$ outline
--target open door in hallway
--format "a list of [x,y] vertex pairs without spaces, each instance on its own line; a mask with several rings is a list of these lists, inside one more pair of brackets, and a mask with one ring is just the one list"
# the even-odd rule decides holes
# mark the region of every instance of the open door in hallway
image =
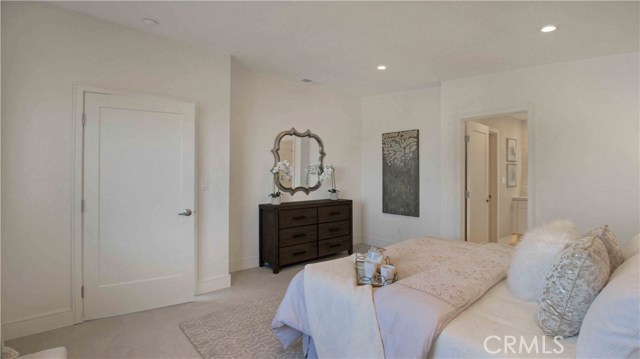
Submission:
[[489,195],[489,127],[470,121],[466,121],[466,194],[466,240],[475,243],[489,243],[489,204],[490,200]]

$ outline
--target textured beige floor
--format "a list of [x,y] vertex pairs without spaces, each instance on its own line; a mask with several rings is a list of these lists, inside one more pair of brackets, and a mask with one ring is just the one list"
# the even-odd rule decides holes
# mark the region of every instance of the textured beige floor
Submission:
[[[251,302],[263,296],[278,292],[284,293],[292,277],[303,268],[302,264],[283,268],[277,276],[267,267],[251,269],[232,273],[232,284],[229,288],[196,297],[195,302],[103,319],[89,321],[76,325],[16,339],[5,342],[5,345],[15,349],[23,355],[55,347],[63,346],[67,348],[70,358],[199,358],[200,356],[178,326],[181,321],[203,315],[223,307],[229,307]],[[355,247],[355,251],[366,251],[367,245],[360,245]]]

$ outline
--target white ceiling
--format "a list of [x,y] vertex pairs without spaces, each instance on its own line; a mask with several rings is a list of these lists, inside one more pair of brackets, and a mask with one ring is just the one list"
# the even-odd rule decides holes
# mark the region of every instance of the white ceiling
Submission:
[[[365,96],[406,90],[436,85],[446,80],[572,60],[637,51],[639,47],[639,2],[223,2],[102,2],[81,1],[55,3],[59,6],[127,26],[208,47],[222,53],[227,53],[249,68],[294,80],[308,78],[316,82],[342,87],[358,95]],[[554,24],[559,27],[556,32],[546,34],[539,31],[545,24]],[[153,18],[161,23],[155,27],[148,27],[141,22],[141,18]],[[389,67],[386,71],[375,70],[380,63]]]

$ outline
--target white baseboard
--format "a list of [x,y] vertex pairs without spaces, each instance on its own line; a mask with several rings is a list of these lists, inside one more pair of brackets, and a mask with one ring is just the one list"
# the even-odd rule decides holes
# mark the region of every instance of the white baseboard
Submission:
[[[68,326],[75,324],[74,313],[69,309],[59,311],[32,317],[26,319],[18,320],[2,324],[2,335],[4,340],[9,340],[25,336],[43,332]],[[202,294],[225,288],[230,287],[231,283],[231,279],[230,274],[225,274],[220,276],[203,280],[197,282],[196,294]]]
[[254,257],[250,257],[239,260],[233,261],[230,262],[230,272],[234,272],[242,270],[254,268],[259,266],[258,265],[259,257],[255,256]]
[[221,289],[230,287],[231,283],[231,278],[230,274],[225,274],[216,277],[197,281],[196,295],[202,294],[214,291]]
[[43,332],[68,326],[75,324],[73,311],[68,309],[60,311],[33,317],[26,319],[13,321],[11,322],[2,324],[2,335],[4,340],[9,340],[25,336]]

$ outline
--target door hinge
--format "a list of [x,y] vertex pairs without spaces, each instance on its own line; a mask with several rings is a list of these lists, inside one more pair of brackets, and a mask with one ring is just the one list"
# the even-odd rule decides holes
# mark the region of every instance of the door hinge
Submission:
[[82,126],[84,127],[86,123],[86,115],[84,112],[82,115]]
[[465,191],[465,198],[470,198],[470,193],[467,189],[467,191]]
[[469,135],[465,135],[465,142],[468,143],[470,142],[470,137]]
[[82,286],[81,289],[81,298],[84,298],[84,286]]
[[81,200],[81,212],[84,212],[85,205],[85,201],[83,200]]

